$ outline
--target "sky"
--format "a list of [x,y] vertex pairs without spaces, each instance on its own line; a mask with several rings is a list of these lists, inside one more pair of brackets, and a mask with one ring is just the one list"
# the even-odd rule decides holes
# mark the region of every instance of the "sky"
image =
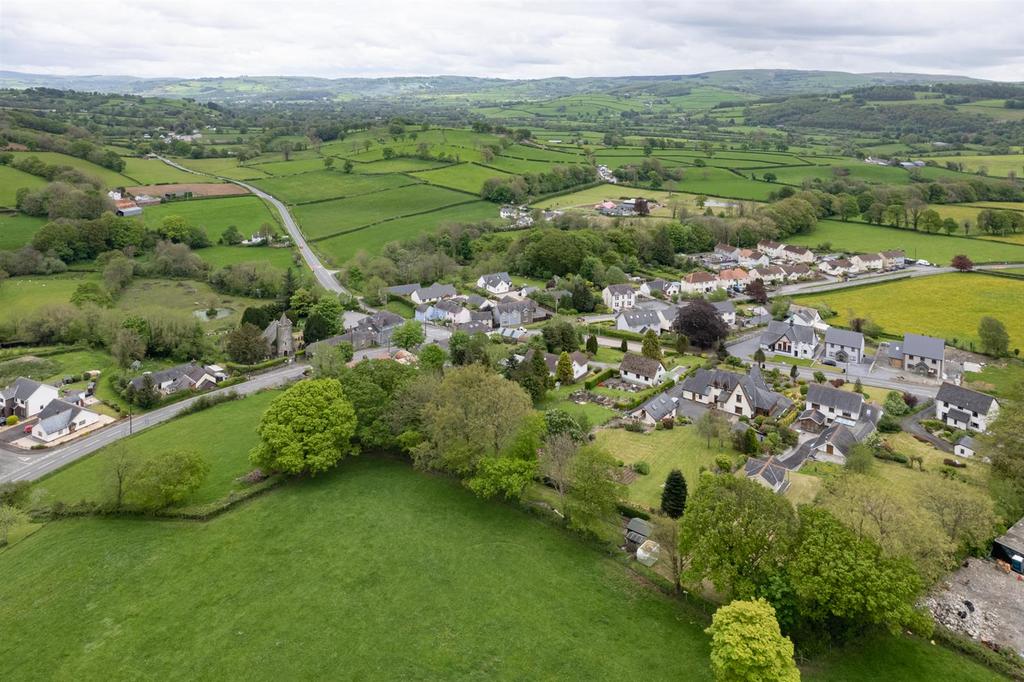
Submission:
[[996,80],[1024,81],[1023,0],[725,0],[629,1],[525,0],[501,2],[486,0],[284,0],[268,1],[132,0],[0,0],[0,70],[63,75],[91,74],[172,77],[288,75],[321,77],[455,75],[518,78],[684,74],[726,69],[765,68],[819,69],[861,72],[891,71],[965,75]]

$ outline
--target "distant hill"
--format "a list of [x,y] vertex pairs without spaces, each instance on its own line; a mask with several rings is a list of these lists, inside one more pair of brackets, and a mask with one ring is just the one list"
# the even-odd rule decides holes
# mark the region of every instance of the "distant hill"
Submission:
[[900,73],[873,73],[861,74],[833,71],[751,69],[711,72],[688,75],[573,78],[564,77],[528,80],[513,80],[456,76],[440,76],[377,78],[325,78],[282,76],[211,78],[140,78],[129,76],[57,76],[0,71],[0,88],[48,87],[58,89],[197,99],[201,101],[238,101],[304,100],[485,94],[490,97],[525,98],[546,98],[588,93],[643,93],[659,96],[682,94],[694,85],[709,85],[762,96],[839,91],[870,85],[924,85],[934,83],[979,83],[988,81],[961,76]]

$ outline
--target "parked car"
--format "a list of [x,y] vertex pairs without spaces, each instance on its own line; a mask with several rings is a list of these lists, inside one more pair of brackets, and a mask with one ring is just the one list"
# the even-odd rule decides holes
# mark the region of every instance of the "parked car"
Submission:
[[23,433],[29,434],[32,432],[34,424],[26,424],[23,428]]
[[837,363],[834,359],[828,358],[822,360],[822,364],[835,367],[836,365],[837,367]]

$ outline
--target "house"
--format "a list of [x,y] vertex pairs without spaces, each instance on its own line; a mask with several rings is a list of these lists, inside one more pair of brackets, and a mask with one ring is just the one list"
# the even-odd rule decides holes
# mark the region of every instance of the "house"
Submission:
[[813,252],[805,247],[790,245],[785,245],[779,255],[782,259],[793,262],[800,262],[810,264],[814,262],[815,258]]
[[640,293],[649,297],[660,295],[667,298],[680,293],[680,286],[679,282],[666,280],[658,278],[640,284]]
[[617,311],[634,307],[636,303],[636,291],[629,284],[614,284],[606,286],[602,291],[602,299],[605,305],[613,310]]
[[719,287],[719,281],[716,276],[708,272],[698,271],[687,275],[680,281],[680,288],[682,292],[689,293],[708,293],[715,290]]
[[1024,517],[1003,534],[993,541],[992,554],[993,558],[1000,560],[1010,565],[1012,570],[1019,574],[1024,574]]
[[651,329],[660,335],[664,320],[658,312],[653,310],[639,309],[618,311],[615,316],[615,321],[616,329],[623,331],[627,331],[642,334]]
[[528,333],[526,329],[522,327],[512,328],[514,327],[503,327],[494,332],[499,338],[516,343],[527,337]]
[[786,278],[786,273],[781,266],[760,266],[750,270],[750,277],[753,279],[760,279],[766,284],[770,284],[782,281]]
[[712,302],[712,306],[716,309],[718,315],[723,322],[730,326],[735,326],[736,322],[736,310],[734,304],[730,301],[723,301],[719,302]]
[[409,283],[411,284],[398,285],[385,288],[385,292],[391,295],[407,298],[411,296],[413,292],[421,289],[420,283]]
[[408,297],[416,304],[429,303],[456,296],[457,292],[454,285],[435,283],[427,287],[421,287],[413,291]]
[[495,295],[508,293],[512,286],[512,282],[508,272],[500,272],[482,275],[477,281],[475,285],[479,288],[484,289],[490,293]]
[[811,327],[818,330],[827,330],[828,326],[823,320],[818,309],[793,304],[789,307],[785,321],[794,325]]
[[811,273],[810,267],[804,263],[797,263],[780,266],[784,274],[787,281],[794,281],[808,277]]
[[[859,393],[839,389],[826,384],[811,383],[808,387],[808,391],[806,396],[805,411],[817,411],[823,415],[827,425],[837,421],[848,426],[854,426],[861,417],[861,413],[864,406],[864,397]],[[804,417],[802,412],[800,419]]]
[[785,245],[781,243],[769,240],[760,240],[757,244],[757,249],[771,258],[780,258]]
[[880,251],[880,254],[883,259],[883,267],[886,269],[893,269],[903,267],[905,264],[905,253],[901,250]]
[[464,324],[472,321],[472,316],[469,310],[456,301],[452,300],[441,300],[433,304],[433,308],[443,314],[442,321],[452,324]]
[[78,405],[58,399],[54,399],[49,402],[43,410],[39,412],[38,422],[34,425],[31,432],[33,437],[44,442],[49,442],[68,435],[99,421],[99,415]]
[[886,351],[890,366],[914,372],[921,375],[942,378],[944,374],[945,340],[934,337],[905,333],[903,343],[893,342],[889,344]]
[[735,268],[733,269],[725,269],[719,272],[718,279],[721,287],[726,288],[732,287],[741,288],[752,281],[751,275],[742,268]]
[[439,322],[445,319],[445,312],[431,304],[421,304],[414,309],[414,319],[421,322]]
[[394,329],[400,326],[405,322],[404,318],[397,314],[386,310],[382,310],[359,320],[353,330],[369,335],[374,345],[383,345],[388,342]]
[[739,264],[743,267],[749,268],[759,266],[769,266],[769,259],[768,255],[758,250],[741,249],[739,253]]
[[653,528],[651,524],[643,519],[636,517],[630,520],[627,525],[624,533],[625,541],[625,547],[627,552],[635,552],[642,545],[646,542],[653,532]]
[[724,243],[717,243],[714,248],[714,253],[719,255],[729,260],[736,261],[739,259],[740,249]]
[[742,326],[747,327],[753,327],[768,324],[772,319],[770,312],[764,306],[755,306],[749,310],[750,316],[742,318],[739,321]]
[[827,274],[837,277],[847,275],[854,271],[855,267],[853,263],[849,260],[844,258],[823,261],[819,266],[819,269]]
[[824,339],[825,346],[824,356],[837,362],[850,363],[860,363],[864,354],[864,338],[862,333],[833,327],[829,327],[826,331]]
[[766,330],[760,335],[760,347],[767,351],[796,358],[813,358],[817,347],[818,341],[815,331],[812,327],[777,321],[770,321]]
[[631,412],[629,416],[648,425],[653,426],[666,419],[671,420],[677,416],[677,410],[678,402],[681,396],[681,388],[678,384],[652,397]]
[[493,322],[499,327],[521,327],[532,322],[539,317],[536,303],[528,299],[517,301],[509,298],[505,298],[498,302],[492,309]]
[[883,257],[880,253],[871,253],[867,254],[859,254],[855,255],[851,258],[851,262],[856,269],[861,270],[879,270],[883,269],[885,261]]
[[13,415],[21,419],[32,417],[41,412],[48,403],[59,398],[58,388],[24,377],[19,377],[0,392],[0,415],[5,419]]
[[130,381],[128,386],[137,391],[143,390],[146,386],[148,377],[154,389],[161,395],[169,395],[186,390],[202,390],[214,387],[220,381],[227,378],[226,374],[215,366],[201,366],[193,362],[154,372],[146,372]]
[[810,449],[809,456],[814,459],[842,465],[846,465],[846,459],[853,447],[857,445],[857,440],[853,433],[844,425],[840,423],[834,423],[823,431],[814,439],[804,446]]
[[294,356],[295,344],[293,333],[293,323],[283,312],[279,319],[271,321],[261,335],[268,346],[268,355],[274,357]]
[[984,432],[999,413],[1000,406],[997,400],[989,395],[944,381],[937,394],[935,401],[935,418],[957,429]]
[[764,380],[759,368],[755,366],[745,375],[718,369],[712,370],[700,369],[681,383],[681,394],[684,399],[721,409],[727,413],[740,416],[753,417],[758,415],[771,416],[779,416],[792,406],[792,402],[784,396],[771,390]]
[[[587,374],[589,370],[588,364],[589,360],[587,355],[578,351],[568,354],[572,363],[573,377],[574,382],[578,380]],[[549,375],[553,377],[557,376],[557,364],[560,358],[560,354],[548,353],[544,353],[544,358],[548,371]],[[532,360],[535,350],[530,348],[523,358],[523,362],[528,363]]]
[[463,332],[471,336],[478,333],[489,334],[493,329],[490,322],[470,321],[469,322],[457,323],[453,324],[453,330]]
[[316,342],[309,345],[305,348],[305,353],[307,360],[312,358],[319,353],[327,349],[336,347],[343,343],[348,343],[352,346],[353,350],[362,350],[370,347],[375,344],[375,335],[365,330],[354,329]]
[[977,442],[970,436],[965,435],[958,440],[954,447],[954,455],[961,457],[972,457],[976,454],[977,448]]
[[772,455],[766,458],[749,458],[744,465],[744,472],[746,477],[762,485],[778,494],[785,493],[790,485],[789,470],[777,463]]
[[664,368],[660,361],[645,356],[628,353],[623,356],[619,369],[620,377],[625,382],[647,386],[654,386],[662,382],[666,373]]

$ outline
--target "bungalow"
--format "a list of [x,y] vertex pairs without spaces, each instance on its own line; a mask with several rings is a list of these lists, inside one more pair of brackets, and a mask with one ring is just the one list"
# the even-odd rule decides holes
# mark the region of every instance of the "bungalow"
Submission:
[[517,301],[509,298],[505,298],[497,303],[492,309],[493,322],[499,327],[520,327],[533,322],[535,318],[539,317],[536,303],[528,299]]
[[13,415],[21,419],[32,417],[41,412],[48,403],[59,398],[58,388],[19,376],[15,381],[0,392],[0,417],[6,418]]
[[658,295],[669,297],[680,293],[680,283],[676,281],[669,281],[659,278],[645,282],[640,285],[640,293],[646,296],[651,297]]
[[[589,369],[588,365],[589,359],[587,355],[577,351],[577,352],[568,353],[572,364],[573,376],[573,382],[577,381],[588,373]],[[548,371],[549,375],[553,377],[557,375],[557,364],[560,358],[560,354],[548,353],[544,353],[544,358]],[[536,350],[530,348],[523,358],[523,362],[529,363],[533,356]]]
[[836,388],[826,384],[811,383],[808,387],[805,406],[805,412],[800,415],[801,421],[808,411],[816,411],[823,415],[826,423],[839,422],[848,426],[854,426],[861,417],[861,413],[864,406],[864,399],[861,394]]
[[645,356],[628,353],[623,356],[619,369],[620,377],[625,382],[647,386],[654,386],[662,382],[666,373],[664,368],[660,361]]
[[751,270],[750,275],[752,279],[760,279],[766,284],[770,284],[782,281],[786,278],[786,274],[782,267],[776,266],[761,266]]
[[984,432],[999,413],[1000,405],[994,397],[950,383],[944,382],[937,393],[935,401],[935,418],[957,429]]
[[767,254],[771,258],[776,258],[781,257],[781,253],[785,246],[784,244],[769,240],[760,240],[757,244],[757,249],[763,253]]
[[148,377],[153,388],[162,395],[169,395],[186,390],[202,390],[214,387],[219,382],[227,378],[226,374],[212,365],[206,366],[200,366],[193,362],[154,372],[146,372],[130,381],[129,386],[136,391],[143,390],[146,386]]
[[760,335],[760,347],[767,351],[796,358],[813,358],[818,344],[816,333],[812,327],[777,321],[770,321],[766,330]]
[[500,272],[482,275],[477,281],[475,285],[479,288],[484,289],[490,293],[495,295],[508,293],[512,286],[511,278],[507,272]]
[[769,266],[769,256],[759,250],[741,249],[739,253],[739,264],[747,268],[759,266]]
[[411,296],[412,293],[422,288],[420,283],[409,283],[411,284],[398,285],[387,287],[384,291],[391,295],[407,298]]
[[651,426],[666,420],[673,420],[677,415],[677,408],[681,393],[681,386],[674,386],[654,396],[643,403],[628,415],[632,418]]
[[740,249],[721,242],[715,245],[714,249],[714,253],[720,255],[729,260],[737,261],[740,253]]
[[826,331],[824,340],[825,344],[824,354],[826,358],[845,363],[849,362],[856,363],[861,362],[864,352],[864,338],[862,333],[833,327],[829,327]]
[[766,458],[749,458],[744,465],[744,472],[746,477],[762,485],[778,494],[785,493],[790,485],[789,470],[776,462],[773,455]]
[[823,430],[809,445],[810,457],[817,460],[838,464],[845,465],[847,457],[852,449],[858,442],[853,433],[843,424],[836,423]]
[[718,369],[712,370],[700,369],[681,383],[681,393],[683,398],[697,403],[714,407],[734,415],[752,417],[759,415],[770,416],[779,416],[791,406],[792,402],[784,396],[771,390],[765,382],[759,368],[755,366],[745,375]]
[[454,285],[435,283],[427,287],[421,287],[413,291],[408,297],[416,304],[429,303],[456,296],[457,292]]
[[879,253],[870,253],[866,254],[858,254],[853,256],[851,261],[855,268],[859,270],[881,270],[884,266],[884,257]]
[[43,410],[39,412],[39,420],[33,427],[31,432],[33,437],[44,442],[49,442],[70,434],[101,420],[99,415],[78,405],[58,399],[54,399],[49,402]]
[[662,317],[657,311],[641,309],[619,311],[615,316],[616,329],[623,331],[628,331],[642,334],[649,330],[653,330],[660,335],[664,321]]
[[743,287],[752,281],[750,274],[741,268],[725,269],[719,272],[718,278],[721,286],[724,288],[735,287]]
[[267,345],[268,356],[275,357],[293,356],[295,349],[295,341],[293,335],[293,323],[283,312],[279,319],[271,321],[263,332],[262,336]]
[[914,372],[921,375],[942,378],[944,374],[945,341],[939,338],[909,333],[905,333],[903,343],[893,342],[889,344],[886,351],[890,366],[896,368]]
[[977,443],[971,436],[965,435],[958,440],[954,447],[954,455],[961,457],[972,457],[976,454],[977,448]]
[[905,266],[905,253],[901,250],[890,250],[879,252],[883,259],[883,267],[886,269],[893,269]]
[[819,266],[819,269],[827,274],[837,277],[847,275],[855,271],[854,263],[847,259],[841,258],[823,261]]
[[808,277],[811,273],[810,267],[804,263],[796,263],[780,266],[785,276],[786,280],[790,281],[794,281]]
[[736,322],[736,310],[734,304],[730,301],[723,301],[721,302],[713,302],[712,305],[715,308],[723,322],[730,326],[735,326]]
[[779,255],[782,259],[793,262],[800,262],[810,264],[814,262],[815,258],[813,252],[805,247],[790,245],[785,245]]
[[453,330],[465,333],[471,336],[479,333],[487,334],[494,330],[489,322],[469,321],[470,322],[456,323],[453,326]]
[[636,291],[629,284],[613,284],[606,287],[602,290],[602,298],[604,305],[616,311],[634,307],[636,303]]
[[719,281],[716,276],[708,272],[698,271],[687,275],[680,281],[680,288],[682,292],[689,293],[700,293],[705,294],[715,290],[719,287]]

